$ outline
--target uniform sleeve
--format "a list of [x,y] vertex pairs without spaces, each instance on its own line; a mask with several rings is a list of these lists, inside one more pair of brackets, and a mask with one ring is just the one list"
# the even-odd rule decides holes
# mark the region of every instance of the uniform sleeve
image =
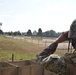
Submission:
[[44,58],[48,57],[49,55],[54,53],[58,45],[57,43],[53,43],[47,47],[38,55],[37,56],[37,62],[41,62]]

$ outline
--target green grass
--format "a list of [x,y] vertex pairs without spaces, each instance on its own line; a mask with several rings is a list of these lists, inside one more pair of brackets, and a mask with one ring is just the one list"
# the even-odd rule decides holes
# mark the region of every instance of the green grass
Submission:
[[25,41],[27,40],[16,40],[9,38],[7,38],[0,36],[0,61],[2,61],[11,60],[12,58],[12,54],[14,54],[14,59],[17,60],[23,60],[30,59],[34,59],[36,56],[43,48],[42,46],[38,46],[37,44],[32,44]]
[[[11,61],[12,59],[12,54],[14,54],[14,60],[24,60],[31,59],[35,59],[37,54],[40,54],[38,53],[43,52],[41,51],[45,48],[43,47],[45,46],[32,43],[29,43],[25,40],[15,40],[11,38],[7,38],[2,36],[0,36],[0,61]],[[56,50],[55,54],[57,54],[61,56],[62,56],[68,51],[66,50]],[[34,37],[31,38],[36,40],[36,38],[32,38]],[[39,39],[41,40],[40,37]],[[38,41],[38,38],[37,39]]]

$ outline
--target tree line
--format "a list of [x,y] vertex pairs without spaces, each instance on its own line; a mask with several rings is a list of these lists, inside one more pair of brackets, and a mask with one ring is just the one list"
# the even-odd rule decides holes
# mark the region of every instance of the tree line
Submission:
[[58,37],[61,33],[62,32],[57,32],[53,30],[50,30],[43,32],[41,28],[39,28],[37,32],[35,29],[32,33],[31,29],[27,29],[29,30],[26,32],[22,32],[18,31],[12,32],[13,31],[9,32],[2,32],[4,31],[0,29],[0,34],[3,35],[4,35],[17,36],[17,35],[22,36],[20,35],[29,36],[33,36],[46,37]]

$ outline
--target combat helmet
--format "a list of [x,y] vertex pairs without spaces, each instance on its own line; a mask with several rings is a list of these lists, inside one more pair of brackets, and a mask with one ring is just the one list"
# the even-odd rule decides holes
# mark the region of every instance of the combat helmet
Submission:
[[72,38],[76,37],[76,18],[72,23],[70,27],[70,29],[68,33],[68,38]]
[[68,33],[69,42],[68,47],[68,53],[70,48],[70,43],[72,43],[71,48],[71,52],[72,50],[72,45],[76,52],[76,50],[74,46],[76,43],[76,41],[72,39],[76,37],[76,18],[72,23],[70,27],[70,29]]

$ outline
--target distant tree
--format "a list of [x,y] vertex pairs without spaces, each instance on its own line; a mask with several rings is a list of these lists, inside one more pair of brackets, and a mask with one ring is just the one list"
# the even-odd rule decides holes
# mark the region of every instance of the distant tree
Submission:
[[0,34],[3,34],[3,31],[1,29],[2,23],[0,21]]
[[5,32],[6,35],[13,35],[13,34],[12,30],[11,32]]
[[32,35],[32,33],[30,29],[27,31],[27,35],[30,36]]
[[50,36],[49,31],[45,31],[43,34],[43,36],[49,37]]
[[1,27],[2,25],[2,23],[0,22]]
[[33,32],[33,35],[37,35],[37,31],[35,29]]
[[40,28],[39,27],[37,35],[40,36],[42,36],[42,29]]
[[21,35],[20,31],[16,31],[12,34],[15,36],[17,35]]
[[22,32],[22,36],[23,34],[24,36],[28,34],[26,32]]
[[58,38],[62,33],[63,32],[58,32],[57,35]]
[[3,34],[4,33],[0,28],[0,34]]
[[1,30],[2,23],[0,21],[0,28]]
[[56,37],[60,36],[61,33],[58,32],[57,34],[54,30],[49,30],[51,31],[45,31],[43,34],[43,36],[48,37]]

